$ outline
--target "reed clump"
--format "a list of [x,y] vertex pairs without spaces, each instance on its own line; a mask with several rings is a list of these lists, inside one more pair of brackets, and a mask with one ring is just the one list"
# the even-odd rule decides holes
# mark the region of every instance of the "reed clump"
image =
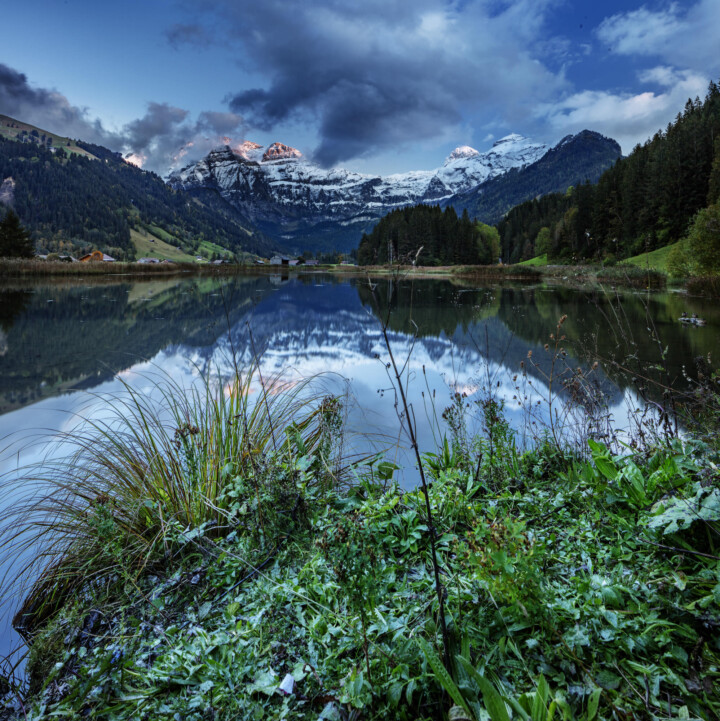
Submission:
[[[125,386],[125,396],[111,400],[107,420],[87,420],[60,438],[64,460],[46,462],[4,481],[4,489],[23,498],[5,511],[0,521],[3,552],[27,559],[16,568],[15,589],[26,596],[13,624],[29,640],[74,597],[116,593],[131,586],[158,565],[168,568],[179,562],[189,540],[200,534],[215,539],[233,532],[250,536],[261,553],[274,546],[295,520],[308,486],[340,483],[344,473],[339,456],[341,442],[335,434],[340,430],[341,404],[335,397],[313,397],[310,380],[286,387],[277,379],[261,381],[256,367],[221,386],[207,381],[185,390],[168,382],[161,387],[159,400]],[[303,473],[288,470],[295,458],[303,458]]]
[[720,275],[710,275],[708,276],[701,276],[689,278],[686,282],[686,286],[688,291],[693,294],[702,295],[714,298],[720,298]]

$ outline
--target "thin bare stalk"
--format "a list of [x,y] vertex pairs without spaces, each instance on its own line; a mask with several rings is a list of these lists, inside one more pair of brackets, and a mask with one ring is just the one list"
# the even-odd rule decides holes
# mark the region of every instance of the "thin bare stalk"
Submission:
[[[436,547],[436,531],[433,520],[433,516],[429,498],[429,491],[424,469],[423,461],[420,453],[415,430],[414,418],[404,389],[402,375],[395,358],[387,332],[391,307],[389,302],[386,319],[380,323],[385,346],[388,352],[397,388],[400,395],[406,421],[405,425],[419,470],[425,503],[425,508],[430,542],[436,594],[438,600],[441,630],[443,642],[443,650],[445,667],[450,671],[451,665],[449,646],[449,640],[445,618],[444,601],[444,588],[441,583]],[[369,284],[374,296],[374,287]],[[376,305],[380,308],[376,298]],[[407,367],[407,360],[403,367]]]

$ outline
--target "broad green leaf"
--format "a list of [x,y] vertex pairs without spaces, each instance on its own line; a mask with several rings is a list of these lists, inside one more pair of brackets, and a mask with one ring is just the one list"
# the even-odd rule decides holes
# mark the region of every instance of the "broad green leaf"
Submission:
[[388,700],[392,708],[396,708],[400,701],[404,684],[401,680],[390,685],[388,689]]
[[471,677],[476,683],[480,689],[483,697],[483,702],[492,721],[510,721],[510,719],[507,708],[503,699],[496,689],[494,685],[485,678],[481,676],[468,660],[462,657],[457,658],[463,665]]
[[460,690],[452,679],[434,650],[424,638],[419,637],[417,641],[436,678],[457,705],[461,706],[470,714],[470,709]]
[[588,701],[588,705],[586,717],[586,721],[593,721],[596,715],[598,710],[601,693],[602,692],[600,688],[596,688],[592,693]]

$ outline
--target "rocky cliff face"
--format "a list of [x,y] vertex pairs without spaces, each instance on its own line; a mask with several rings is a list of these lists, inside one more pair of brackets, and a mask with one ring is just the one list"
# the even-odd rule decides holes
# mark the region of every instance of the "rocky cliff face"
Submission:
[[0,203],[8,206],[12,206],[14,199],[15,182],[12,176],[4,179],[0,185]]
[[441,168],[428,171],[417,171],[383,177],[357,173],[342,169],[323,169],[304,159],[299,151],[281,143],[274,143],[265,150],[255,143],[246,141],[235,147],[226,146],[213,151],[202,160],[173,173],[168,181],[173,188],[186,190],[213,189],[261,230],[278,241],[298,249],[305,247],[349,249],[356,246],[361,234],[392,208],[419,203],[446,201],[514,168],[523,167],[538,160],[549,148],[518,135],[510,135],[495,143],[489,151],[482,153],[467,146],[459,147],[450,154]]

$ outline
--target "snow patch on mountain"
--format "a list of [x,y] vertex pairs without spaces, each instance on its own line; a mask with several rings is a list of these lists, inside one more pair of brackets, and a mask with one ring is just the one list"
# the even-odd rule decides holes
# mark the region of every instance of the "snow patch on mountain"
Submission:
[[465,145],[456,148],[452,151],[446,160],[444,164],[445,165],[455,160],[463,158],[469,158],[474,157],[480,154],[477,150],[469,146]]

